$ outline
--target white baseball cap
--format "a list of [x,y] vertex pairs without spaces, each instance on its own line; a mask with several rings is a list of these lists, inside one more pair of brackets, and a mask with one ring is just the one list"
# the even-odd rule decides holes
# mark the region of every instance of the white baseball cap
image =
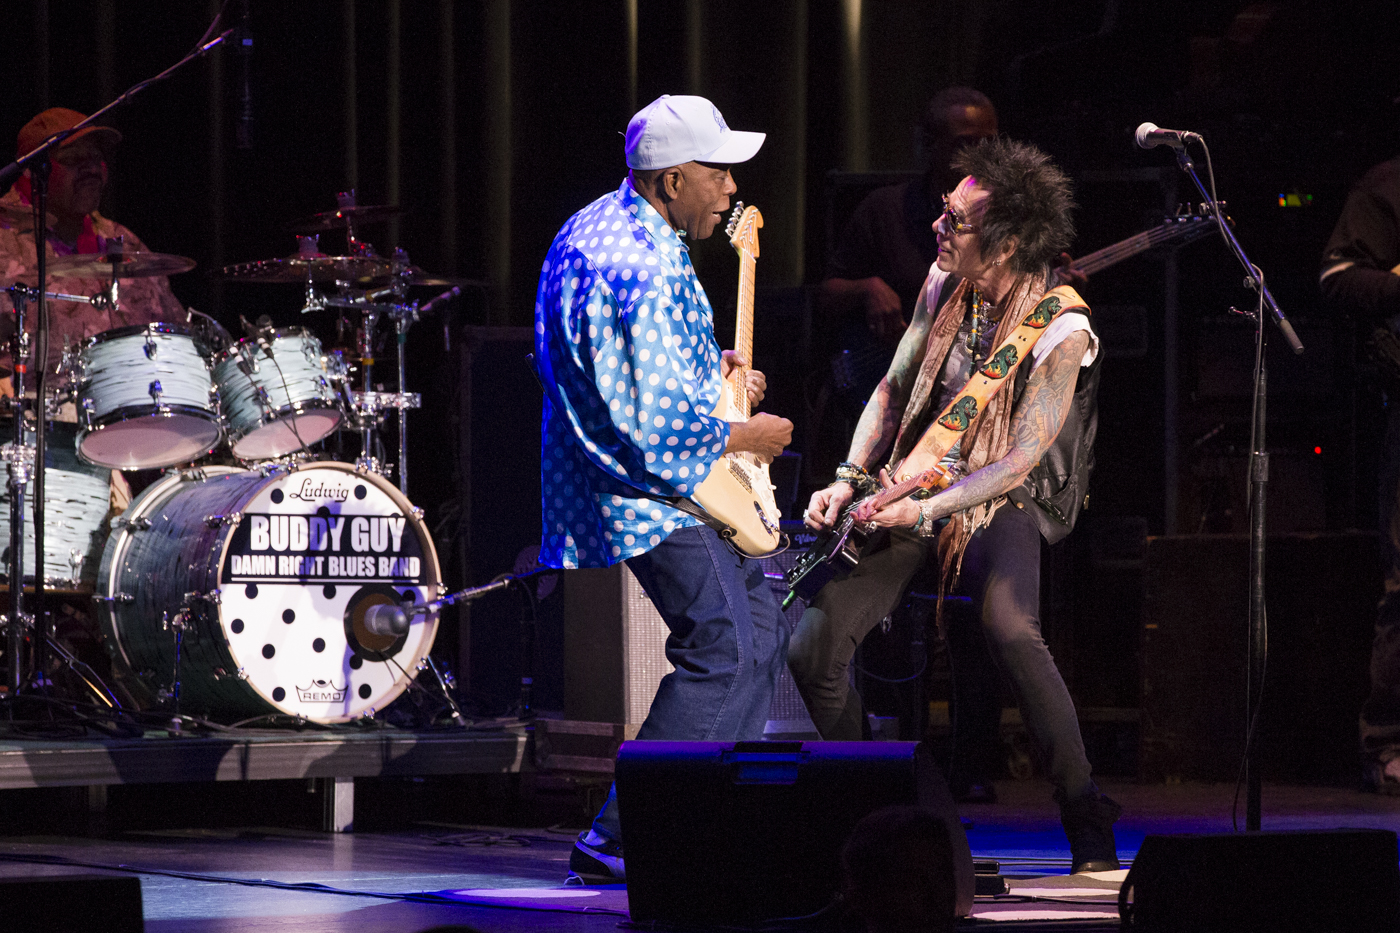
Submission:
[[707,98],[685,95],[663,95],[634,115],[628,126],[625,147],[627,164],[631,169],[645,170],[667,168],[693,161],[712,162],[726,164],[747,161],[755,155],[766,138],[764,133],[736,131],[729,129],[718,109]]

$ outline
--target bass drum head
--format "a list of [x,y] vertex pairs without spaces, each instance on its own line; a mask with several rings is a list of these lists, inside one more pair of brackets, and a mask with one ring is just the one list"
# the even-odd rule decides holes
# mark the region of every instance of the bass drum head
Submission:
[[394,636],[371,633],[363,622],[368,607],[393,602],[423,605],[441,595],[439,566],[431,538],[409,502],[387,481],[344,464],[319,463],[305,467],[225,472],[162,480],[133,502],[121,531],[109,540],[99,581],[100,599],[110,608],[104,623],[123,660],[154,694],[173,689],[174,637],[162,620],[179,618],[185,625],[180,663],[182,711],[243,718],[276,712],[320,723],[339,723],[374,714],[407,689],[434,643],[437,613],[413,613],[407,632]]

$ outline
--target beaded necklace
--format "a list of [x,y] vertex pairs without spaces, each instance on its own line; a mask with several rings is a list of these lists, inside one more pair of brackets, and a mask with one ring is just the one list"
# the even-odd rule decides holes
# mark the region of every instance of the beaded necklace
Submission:
[[981,348],[983,332],[989,321],[989,315],[995,308],[995,303],[986,299],[975,285],[971,287],[970,298],[972,309],[972,319],[971,328],[965,344],[965,348],[972,358],[972,367],[974,371],[979,367],[982,361]]

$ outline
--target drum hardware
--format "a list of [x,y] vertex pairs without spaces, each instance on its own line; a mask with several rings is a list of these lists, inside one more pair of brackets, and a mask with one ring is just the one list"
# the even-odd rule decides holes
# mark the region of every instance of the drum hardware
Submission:
[[456,682],[455,677],[450,670],[440,670],[430,654],[420,662],[419,670],[426,668],[432,672],[444,697],[448,702],[452,720],[455,725],[464,728],[468,725],[455,698]]
[[182,728],[180,709],[181,691],[181,659],[184,652],[183,647],[184,637],[187,627],[185,620],[185,609],[180,609],[172,617],[169,612],[162,612],[162,631],[171,632],[174,640],[173,663],[173,673],[170,687],[157,691],[157,696],[162,703],[169,702],[172,707],[172,715],[167,727],[169,731],[179,733]]

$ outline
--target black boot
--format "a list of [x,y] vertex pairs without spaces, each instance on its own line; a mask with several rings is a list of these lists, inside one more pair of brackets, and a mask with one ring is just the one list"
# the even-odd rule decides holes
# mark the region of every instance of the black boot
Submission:
[[1122,814],[1122,807],[1110,798],[1095,791],[1069,801],[1058,788],[1053,795],[1060,807],[1062,823],[1070,844],[1073,872],[1109,871],[1120,869],[1112,826]]

